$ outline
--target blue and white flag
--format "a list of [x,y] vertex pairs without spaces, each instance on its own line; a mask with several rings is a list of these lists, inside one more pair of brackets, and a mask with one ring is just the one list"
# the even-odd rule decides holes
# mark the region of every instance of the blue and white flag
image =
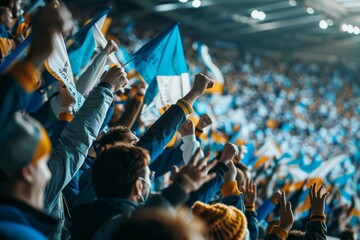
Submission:
[[190,84],[188,72],[186,64],[180,35],[178,25],[178,21],[162,33],[146,44],[135,53],[133,57],[135,66],[137,71],[149,85],[144,100],[144,107],[145,111],[150,105],[154,105],[157,107],[163,107],[169,104],[175,103],[178,99],[183,97],[190,89]]
[[83,68],[88,64],[92,57],[95,51],[97,45],[96,40],[94,35],[95,29],[96,24],[100,29],[105,20],[107,15],[111,9],[111,6],[96,16],[88,23],[77,32],[71,39],[72,44],[67,48],[70,61],[71,67],[75,76],[78,76]]
[[[129,61],[132,57],[131,55],[124,46],[119,46],[119,48],[115,55],[117,58],[121,63],[125,63]],[[135,66],[133,62],[129,62],[128,64],[124,66],[126,72],[129,72],[135,70]]]

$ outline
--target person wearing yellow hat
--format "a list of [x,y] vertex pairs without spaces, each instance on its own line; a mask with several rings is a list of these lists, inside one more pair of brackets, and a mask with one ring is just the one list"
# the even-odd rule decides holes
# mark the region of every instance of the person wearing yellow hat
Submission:
[[210,205],[197,201],[192,208],[192,213],[202,219],[207,223],[209,234],[213,239],[217,240],[221,240],[225,239],[230,240],[239,240],[244,239],[247,231],[247,223],[246,216],[240,210],[233,206],[228,206],[221,203]]

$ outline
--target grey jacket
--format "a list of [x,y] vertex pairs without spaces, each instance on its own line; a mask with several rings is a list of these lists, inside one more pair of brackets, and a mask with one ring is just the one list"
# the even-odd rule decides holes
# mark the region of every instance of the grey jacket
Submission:
[[63,132],[60,139],[60,144],[53,150],[48,164],[52,175],[52,177],[47,186],[45,192],[45,210],[53,216],[61,220],[61,225],[54,237],[55,239],[66,238],[65,236],[61,237],[61,233],[64,222],[64,209],[61,190],[62,191],[70,181],[82,165],[89,149],[99,132],[107,112],[113,100],[113,95],[108,84],[101,83],[93,89],[81,108],[68,126]]

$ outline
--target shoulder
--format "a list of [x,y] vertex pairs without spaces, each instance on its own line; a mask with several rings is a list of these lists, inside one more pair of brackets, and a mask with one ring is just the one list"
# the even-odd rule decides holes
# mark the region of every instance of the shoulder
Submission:
[[0,238],[3,239],[10,239],[15,240],[20,239],[24,240],[29,239],[39,239],[37,240],[47,239],[44,235],[35,229],[30,227],[31,226],[24,225],[20,223],[13,222],[7,221],[0,221]]

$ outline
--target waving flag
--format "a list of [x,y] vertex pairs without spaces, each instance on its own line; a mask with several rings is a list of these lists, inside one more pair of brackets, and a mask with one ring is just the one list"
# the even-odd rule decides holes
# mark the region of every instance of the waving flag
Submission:
[[[96,85],[100,82],[100,78],[104,71],[108,69],[109,66],[120,65],[117,59],[113,53],[108,56],[103,56],[105,55],[100,56],[100,61],[98,56],[88,62],[87,67],[84,67],[85,71],[81,73],[81,75],[76,83],[77,89],[86,97],[93,88]],[[97,46],[102,49],[107,45],[107,41],[105,37],[97,25],[95,23],[93,31],[95,41]]]
[[135,66],[137,71],[149,85],[149,86],[144,99],[145,109],[151,105],[155,105],[157,107],[163,107],[169,104],[175,103],[178,99],[183,97],[190,89],[190,84],[188,72],[183,52],[182,44],[177,22],[146,44],[135,53],[133,57]]
[[265,162],[270,161],[275,157],[277,159],[278,159],[283,155],[281,150],[277,143],[271,140],[269,140],[265,142],[256,153],[257,158],[258,157],[254,163],[254,169],[257,169],[265,163]]
[[209,53],[209,51],[208,47],[204,44],[200,42],[195,42],[192,47],[196,50],[201,61],[206,67],[207,69],[210,73],[212,78],[216,79],[215,80],[213,88],[212,88],[206,91],[208,92],[213,93],[222,93],[225,80],[219,68],[213,63],[212,58]]
[[95,26],[96,24],[100,29],[105,20],[107,15],[111,9],[111,6],[95,17],[75,34],[70,41],[72,44],[68,47],[68,51],[71,67],[75,76],[78,76],[83,68],[88,64],[92,57],[94,53],[96,46],[96,41],[94,36]]
[[[54,49],[50,56],[44,63],[46,69],[49,74],[54,78],[63,82],[69,90],[75,100],[74,110],[77,111],[82,105],[84,101],[84,97],[76,90],[74,78],[72,70],[70,64],[69,58],[67,54],[65,43],[63,37],[61,33],[56,33],[54,36]],[[60,110],[60,105],[56,109]],[[58,113],[56,110],[55,112],[56,116]]]

